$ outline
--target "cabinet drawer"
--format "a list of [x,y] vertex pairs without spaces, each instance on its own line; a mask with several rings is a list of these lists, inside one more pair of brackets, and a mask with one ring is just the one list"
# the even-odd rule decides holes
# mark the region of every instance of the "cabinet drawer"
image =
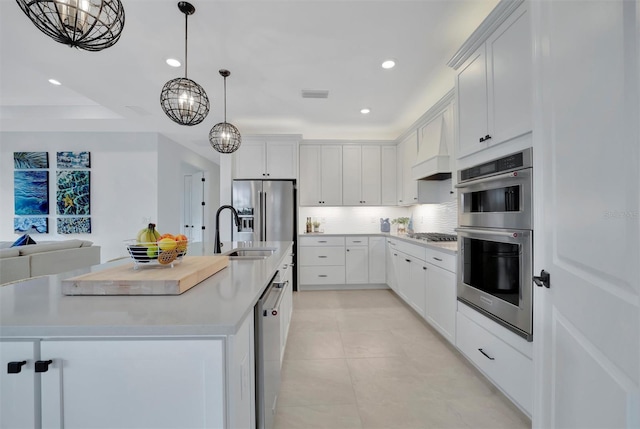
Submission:
[[344,246],[327,246],[325,247],[308,247],[299,249],[299,265],[304,266],[324,266],[339,265],[344,266],[345,262],[345,250]]
[[457,256],[430,248],[426,248],[426,262],[428,262],[439,267],[454,273],[456,272]]
[[347,247],[348,246],[357,246],[361,245],[364,246],[368,246],[368,237],[357,236],[355,237],[346,237],[345,239]]
[[345,242],[345,237],[341,236],[330,236],[326,237],[310,236],[300,236],[299,239],[299,246],[344,246]]
[[398,251],[402,252],[420,260],[425,261],[425,247],[413,244],[403,241],[397,240],[397,244],[396,247]]
[[456,344],[460,351],[512,399],[518,405],[530,415],[532,410],[533,382],[533,361],[494,335],[465,316],[462,312],[457,312],[456,329]]
[[330,266],[322,267],[304,266],[300,268],[300,284],[345,284],[345,266]]

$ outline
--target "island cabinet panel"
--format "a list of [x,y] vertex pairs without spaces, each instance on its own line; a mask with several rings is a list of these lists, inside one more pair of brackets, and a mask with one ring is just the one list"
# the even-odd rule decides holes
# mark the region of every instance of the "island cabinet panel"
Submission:
[[46,372],[40,373],[41,389],[42,422],[44,428],[84,429],[89,428],[221,428],[225,427],[225,409],[224,342],[220,339],[190,340],[86,340],[41,340],[41,361],[52,360]]
[[2,341],[0,345],[0,428],[25,429],[36,427],[36,418],[38,411],[36,407],[36,376],[34,369],[37,353],[37,343],[30,341]]

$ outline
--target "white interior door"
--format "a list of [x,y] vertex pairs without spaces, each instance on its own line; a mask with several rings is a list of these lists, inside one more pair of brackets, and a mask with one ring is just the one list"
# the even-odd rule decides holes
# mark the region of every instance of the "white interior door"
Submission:
[[535,260],[534,273],[543,269],[550,273],[550,289],[535,287],[534,359],[536,375],[533,425],[542,428],[623,428],[640,427],[640,251],[640,229],[639,80],[640,1],[636,0],[578,2],[554,1],[532,2],[535,43],[535,85],[537,89],[534,119]]
[[187,236],[190,242],[202,242],[204,237],[203,224],[205,205],[202,204],[205,202],[205,189],[204,172],[198,172],[196,173],[184,175],[184,188],[183,225],[183,234]]

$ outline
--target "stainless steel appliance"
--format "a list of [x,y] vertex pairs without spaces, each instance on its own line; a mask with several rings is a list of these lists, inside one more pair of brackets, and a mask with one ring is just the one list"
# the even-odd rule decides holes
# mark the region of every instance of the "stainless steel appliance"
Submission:
[[293,181],[234,180],[232,194],[233,206],[238,213],[240,220],[240,230],[234,229],[233,241],[293,241],[295,237],[295,185]]
[[428,233],[409,233],[407,237],[422,240],[430,242],[448,242],[457,241],[457,235],[453,234],[439,233],[433,233],[426,232]]
[[462,170],[458,171],[458,199],[459,225],[476,227],[499,228],[532,229],[532,153],[530,148],[524,151]]
[[284,295],[284,289],[287,285],[286,281],[282,283],[278,271],[258,301],[254,309],[256,368],[256,429],[269,429],[273,428],[280,383],[281,370],[280,351],[281,338],[280,305]]
[[528,340],[532,341],[532,292],[533,238],[532,229],[532,154],[530,148],[523,151],[469,168],[458,171],[459,207],[459,226],[456,230],[458,234],[459,250],[458,284],[457,289],[458,299],[505,326]]

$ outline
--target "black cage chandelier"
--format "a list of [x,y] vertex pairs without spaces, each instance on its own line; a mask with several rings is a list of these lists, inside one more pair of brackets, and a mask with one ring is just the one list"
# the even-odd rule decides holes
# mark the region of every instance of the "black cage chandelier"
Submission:
[[233,153],[240,147],[241,141],[241,137],[240,133],[236,127],[226,121],[226,79],[230,74],[230,70],[222,69],[218,71],[224,79],[224,121],[213,126],[209,133],[209,139],[210,143],[215,150],[221,153]]
[[194,81],[187,78],[187,42],[188,16],[193,14],[195,10],[194,6],[187,2],[178,2],[179,10],[185,14],[185,77],[172,79],[166,83],[162,89],[160,96],[160,101],[162,109],[169,118],[180,125],[192,126],[201,123],[206,117],[209,111],[209,99],[204,89]]
[[41,31],[57,42],[88,51],[99,51],[114,45],[119,39],[124,26],[125,18],[124,9],[121,0],[16,0],[20,8]]

